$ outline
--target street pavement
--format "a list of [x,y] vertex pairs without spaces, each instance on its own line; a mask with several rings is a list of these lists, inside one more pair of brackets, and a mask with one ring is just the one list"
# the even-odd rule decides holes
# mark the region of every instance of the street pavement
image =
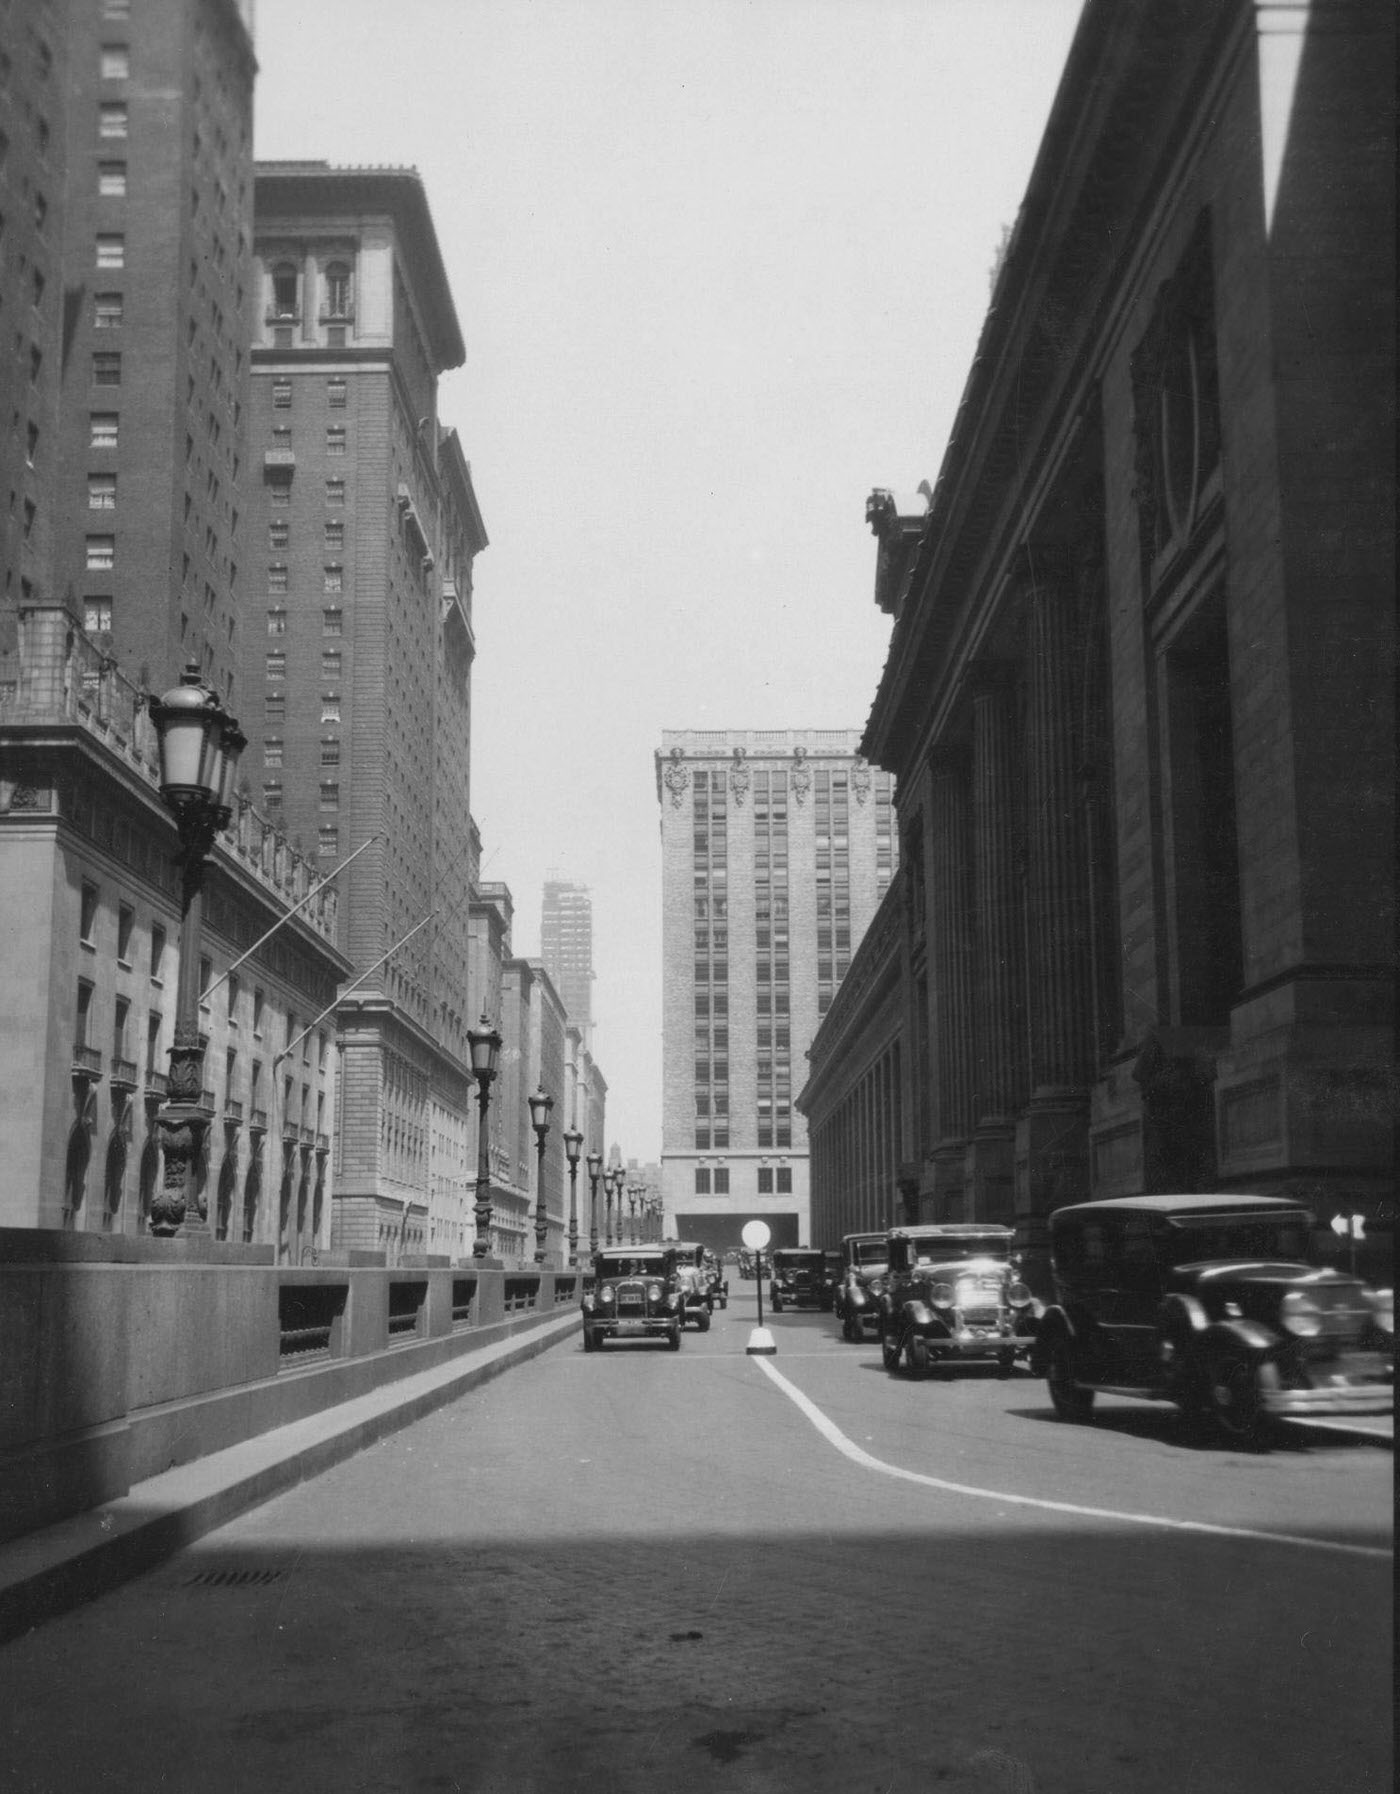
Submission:
[[1157,1406],[1107,1400],[1091,1428],[1055,1422],[1040,1382],[971,1372],[916,1383],[884,1373],[876,1345],[844,1345],[827,1315],[767,1315],[776,1355],[749,1356],[754,1285],[735,1282],[732,1306],[676,1354],[640,1341],[584,1355],[577,1335],[201,1540],[153,1572],[0,1648],[0,1789],[11,1791],[461,1790],[465,1793],[927,1794],[1367,1794],[1391,1787],[1391,1455],[1385,1440],[1289,1428],[1269,1455],[1226,1449]]

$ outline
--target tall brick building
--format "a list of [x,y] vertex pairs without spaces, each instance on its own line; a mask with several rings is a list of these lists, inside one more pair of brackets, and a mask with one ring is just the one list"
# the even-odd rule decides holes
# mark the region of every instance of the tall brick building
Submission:
[[876,599],[895,618],[889,655],[861,747],[896,776],[907,921],[902,948],[912,1210],[929,1219],[1006,1219],[1034,1251],[1057,1203],[1145,1190],[1251,1187],[1393,1221],[1394,721],[1394,27],[1390,0],[1279,7],[1234,0],[1089,0],[1082,16],[925,520],[876,491],[867,512],[880,544]]
[[892,780],[859,757],[855,731],[666,731],[655,761],[663,853],[663,1136],[661,1182],[667,1234],[734,1246],[745,1217],[767,1217],[777,1243],[806,1243],[808,1221],[807,1136],[792,1099],[805,1080],[805,1051],[848,969],[853,951],[891,882],[896,862]]
[[244,539],[239,492],[246,476],[247,308],[251,287],[253,53],[246,0],[92,0],[84,4],[25,4],[7,11],[6,135],[17,127],[0,169],[6,230],[6,318],[24,321],[0,378],[8,440],[0,454],[16,476],[6,489],[22,496],[4,522],[4,647],[13,645],[15,607],[26,601],[65,602],[131,681],[160,691],[193,659],[224,701],[237,711]]
[[250,442],[258,477],[248,493],[248,628],[244,654],[246,765],[264,806],[327,870],[366,841],[374,843],[341,877],[340,944],[357,969],[376,968],[341,1005],[341,1124],[335,1169],[336,1243],[349,1247],[415,1252],[470,1249],[471,1097],[466,1031],[477,1019],[468,995],[472,837],[469,806],[473,559],[488,541],[459,439],[437,422],[437,378],[466,356],[422,183],[414,170],[261,163],[256,170],[253,371]]

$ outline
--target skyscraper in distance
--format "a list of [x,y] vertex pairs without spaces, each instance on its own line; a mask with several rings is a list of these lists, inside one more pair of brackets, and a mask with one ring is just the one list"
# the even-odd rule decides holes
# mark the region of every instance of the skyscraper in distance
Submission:
[[698,1238],[719,1249],[736,1245],[744,1219],[762,1215],[778,1244],[807,1243],[809,1187],[806,1124],[792,1100],[806,1079],[805,1053],[893,876],[896,860],[892,778],[859,758],[857,730],[666,731],[655,759],[663,854],[663,1104],[662,1191],[668,1237]]
[[565,1005],[570,1022],[577,1026],[586,1045],[591,1045],[593,964],[593,924],[591,894],[588,886],[551,877],[543,886],[541,957]]

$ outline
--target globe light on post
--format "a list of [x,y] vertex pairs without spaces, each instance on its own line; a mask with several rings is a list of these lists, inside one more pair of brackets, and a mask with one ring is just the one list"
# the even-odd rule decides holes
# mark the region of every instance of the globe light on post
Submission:
[[741,1232],[741,1239],[744,1245],[754,1252],[757,1284],[757,1324],[750,1336],[745,1352],[750,1355],[772,1355],[776,1353],[776,1344],[771,1331],[763,1325],[762,1292],[762,1251],[770,1243],[771,1231],[765,1222],[756,1219],[746,1222]]
[[553,1107],[553,1100],[541,1087],[527,1100],[537,1141],[537,1193],[535,1215],[535,1264],[542,1267],[545,1262],[548,1225],[544,1171],[545,1163],[546,1138],[549,1130],[549,1117]]
[[496,1077],[502,1037],[484,1013],[477,1030],[469,1030],[467,1035],[472,1069],[478,1088],[478,1164],[474,1207],[475,1231],[472,1252],[475,1259],[484,1260],[490,1256],[490,1227],[492,1211],[490,1184],[488,1118],[491,1085]]
[[587,1155],[586,1163],[590,1182],[590,1206],[589,1249],[591,1255],[596,1255],[599,1248],[598,1216],[597,1212],[598,1188],[602,1167],[602,1154],[595,1149]]

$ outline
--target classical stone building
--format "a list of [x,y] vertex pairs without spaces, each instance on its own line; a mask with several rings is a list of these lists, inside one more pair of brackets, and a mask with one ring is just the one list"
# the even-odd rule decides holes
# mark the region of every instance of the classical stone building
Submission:
[[[160,1173],[159,1108],[165,1096],[179,973],[181,895],[175,824],[158,793],[156,734],[143,699],[63,607],[22,607],[16,648],[0,656],[0,879],[9,920],[0,933],[0,972],[7,995],[0,1021],[0,1155],[8,1170],[0,1188],[0,1226],[133,1234],[143,1232]],[[216,1239],[275,1247],[280,1262],[299,1262],[330,1242],[329,1162],[335,1123],[335,998],[350,968],[334,945],[337,899],[332,887],[313,894],[314,868],[244,800],[209,860],[200,950],[207,1128],[195,1180]]]
[[907,916],[903,969],[918,1213],[1012,1221],[1034,1249],[1056,1204],[1129,1191],[1223,1187],[1298,1193],[1321,1210],[1392,1214],[1396,1104],[1391,1025],[1394,958],[1394,8],[1385,0],[1278,6],[1242,0],[1088,0],[1013,233],[926,518],[877,491],[867,512],[881,546],[876,595],[895,625],[862,751],[896,776]]
[[466,355],[422,184],[412,169],[342,169],[311,162],[259,164],[256,171],[250,447],[258,468],[248,499],[245,759],[259,803],[328,870],[367,841],[372,844],[341,876],[340,943],[362,977],[341,1008],[342,1107],[335,1171],[338,1245],[395,1251],[455,1250],[468,1223],[472,1090],[466,1036],[482,998],[468,993],[472,565],[487,539],[458,436],[437,422],[437,378]]
[[778,1243],[805,1243],[808,1233],[807,1136],[792,1097],[804,1081],[805,1050],[848,971],[852,952],[890,884],[896,863],[892,780],[858,756],[855,731],[666,731],[655,761],[663,855],[663,1142],[661,1176],[667,1234],[735,1246],[744,1218],[763,1215]]

